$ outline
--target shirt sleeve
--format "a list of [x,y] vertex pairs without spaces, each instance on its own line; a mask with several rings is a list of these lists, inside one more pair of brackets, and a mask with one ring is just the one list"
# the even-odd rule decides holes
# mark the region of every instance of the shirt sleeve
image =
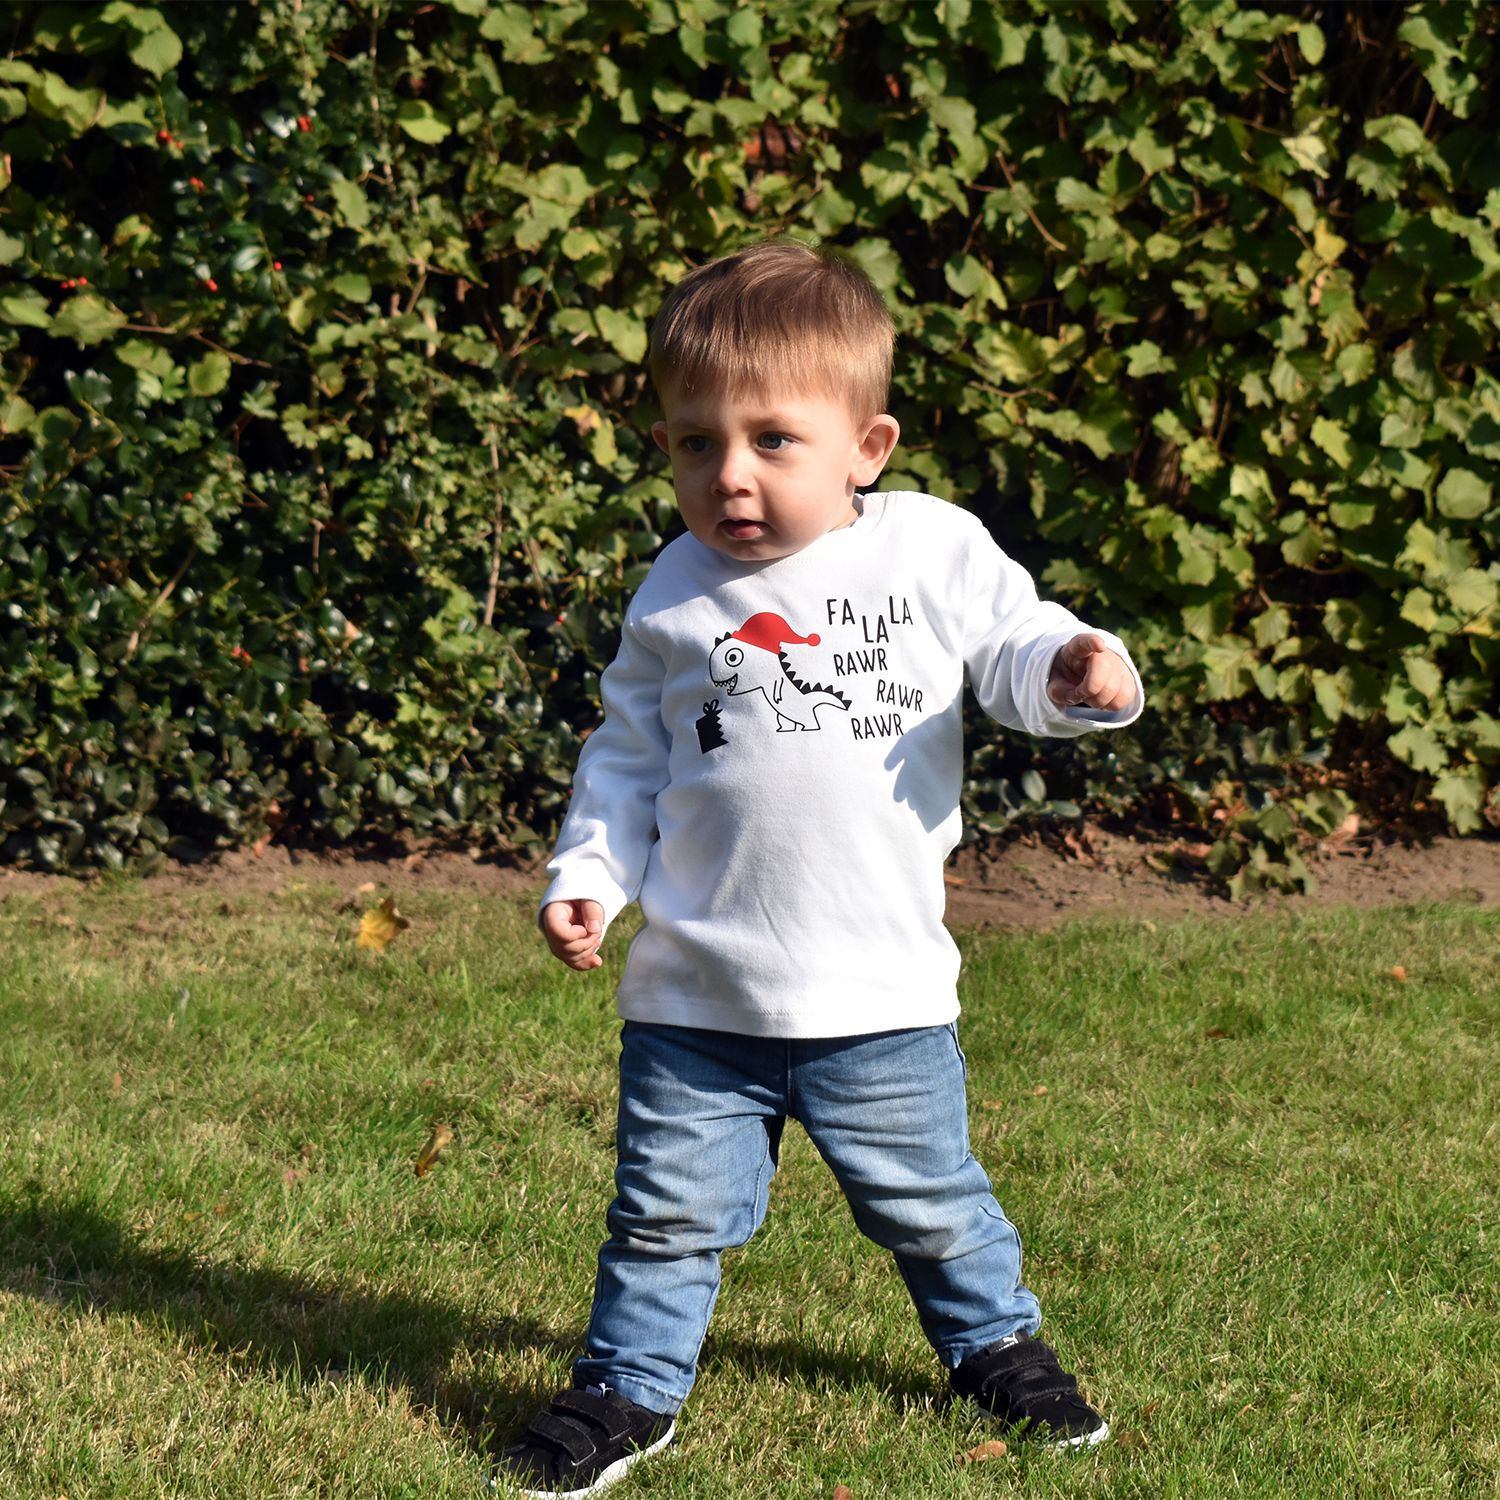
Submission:
[[575,776],[571,803],[547,872],[551,880],[540,905],[561,900],[593,899],[603,907],[606,925],[638,896],[656,833],[655,799],[668,782],[671,741],[661,716],[665,663],[641,638],[630,615],[626,617],[620,650],[600,680],[605,720],[585,741]]
[[[1099,727],[1122,727],[1138,718],[1145,704],[1140,676],[1123,642],[1112,633],[1087,625],[1060,604],[1039,600],[1031,575],[1005,554],[982,528],[977,526],[970,547],[965,609],[964,658],[973,690],[984,711],[1006,727],[1037,735],[1072,738]],[[1053,703],[1046,689],[1055,653],[1076,635],[1086,632],[1094,633],[1127,662],[1135,682],[1135,694],[1128,708],[1114,713],[1086,707],[1063,707]]]

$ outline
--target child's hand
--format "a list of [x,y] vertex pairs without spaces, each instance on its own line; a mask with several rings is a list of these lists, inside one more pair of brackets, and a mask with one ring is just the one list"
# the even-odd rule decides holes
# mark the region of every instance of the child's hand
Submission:
[[1112,712],[1128,708],[1136,694],[1135,681],[1127,663],[1095,634],[1080,634],[1060,648],[1053,660],[1049,676],[1048,692],[1053,702],[1061,706],[1087,706]]
[[603,964],[596,951],[602,939],[604,928],[602,905],[592,900],[553,901],[544,907],[541,916],[541,929],[552,954],[573,969],[586,972]]

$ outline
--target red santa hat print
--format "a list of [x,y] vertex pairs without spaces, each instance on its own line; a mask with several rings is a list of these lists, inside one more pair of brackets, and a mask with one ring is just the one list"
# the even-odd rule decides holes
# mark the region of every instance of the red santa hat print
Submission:
[[778,654],[783,644],[805,644],[816,646],[820,644],[820,637],[816,634],[803,636],[794,631],[782,616],[774,613],[762,612],[750,617],[740,629],[732,632],[732,638],[767,651]]

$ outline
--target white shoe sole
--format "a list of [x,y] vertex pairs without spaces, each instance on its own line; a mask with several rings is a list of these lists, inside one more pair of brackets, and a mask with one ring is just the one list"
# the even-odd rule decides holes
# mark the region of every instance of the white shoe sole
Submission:
[[[635,1464],[658,1453],[672,1441],[675,1431],[675,1419],[668,1424],[664,1433],[650,1446],[628,1454],[604,1470],[588,1486],[566,1490],[544,1490],[520,1489],[510,1492],[529,1500],[570,1500],[598,1494],[623,1479]],[[498,1488],[499,1480],[491,1479],[491,1488]]]
[[1109,1436],[1109,1425],[1106,1421],[1096,1430],[1046,1445],[1046,1451],[1058,1453],[1094,1447],[1104,1442]]

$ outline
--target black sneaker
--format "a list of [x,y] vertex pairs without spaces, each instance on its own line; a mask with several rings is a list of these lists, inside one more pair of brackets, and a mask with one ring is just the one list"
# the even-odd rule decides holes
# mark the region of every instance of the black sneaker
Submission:
[[1048,1444],[1054,1451],[1095,1446],[1108,1438],[1108,1424],[1079,1394],[1076,1377],[1062,1370],[1055,1353],[1045,1342],[1019,1333],[966,1358],[950,1375],[951,1388],[960,1397],[970,1399],[985,1413],[1006,1426],[1025,1426],[1025,1436]]
[[521,1440],[503,1453],[496,1463],[491,1485],[508,1487],[513,1493],[552,1500],[597,1494],[622,1478],[634,1464],[664,1448],[672,1439],[675,1427],[674,1416],[650,1411],[603,1385],[561,1392],[546,1409],[537,1413]]

